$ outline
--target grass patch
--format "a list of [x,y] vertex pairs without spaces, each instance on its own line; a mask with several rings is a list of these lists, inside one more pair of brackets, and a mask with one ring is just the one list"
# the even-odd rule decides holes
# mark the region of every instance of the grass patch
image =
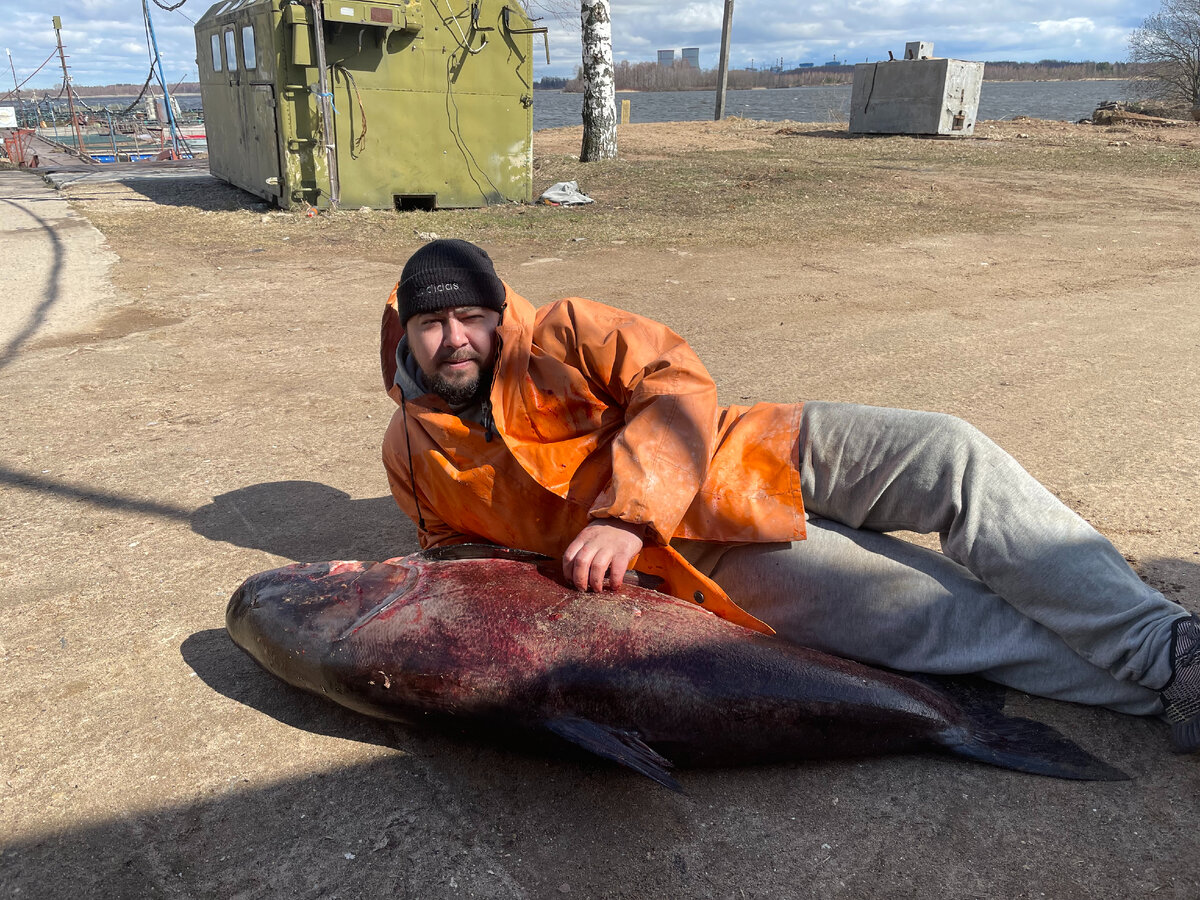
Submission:
[[555,129],[535,136],[534,193],[557,181],[574,181],[597,202],[577,209],[517,204],[473,210],[395,212],[346,210],[309,219],[298,213],[280,214],[233,187],[207,182],[202,189],[155,179],[153,196],[139,195],[137,185],[87,185],[72,197],[102,230],[166,233],[204,253],[288,238],[294,247],[341,245],[394,250],[429,232],[487,243],[535,243],[549,248],[580,240],[598,243],[626,241],[646,246],[754,246],[803,243],[817,247],[854,241],[875,242],[968,229],[982,233],[1006,228],[1021,220],[1046,192],[1097,191],[1113,179],[1151,184],[1196,173],[1200,165],[1195,129],[1124,129],[1118,134],[1092,126],[1022,121],[981,124],[974,139],[944,140],[898,136],[848,137],[843,127],[731,120],[720,123],[668,123],[622,127],[620,159],[582,165],[576,157],[579,129]]

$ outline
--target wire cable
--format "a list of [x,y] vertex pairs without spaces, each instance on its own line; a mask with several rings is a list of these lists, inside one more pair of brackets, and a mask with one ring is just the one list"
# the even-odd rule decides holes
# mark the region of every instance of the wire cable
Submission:
[[131,112],[136,105],[143,99],[152,79],[154,75],[155,63],[152,61],[149,73],[140,91],[135,99],[123,110],[116,115],[123,116]]
[[18,85],[0,97],[0,100],[5,99],[12,95],[23,87],[46,65],[57,55],[57,50],[52,51],[45,61],[34,70],[34,72]]
[[[454,13],[451,9],[449,16],[444,18],[453,23],[461,39],[456,41],[462,50],[473,55],[481,52],[488,43],[486,35],[483,36],[481,46],[475,50],[469,47],[470,42],[458,23],[459,14]],[[431,4],[440,17],[442,12],[437,8],[436,0],[430,0]],[[449,5],[447,2],[447,7],[449,10]],[[476,17],[473,16],[473,22]]]
[[[349,88],[352,88],[359,109],[361,122],[360,133],[354,140],[351,149],[351,154],[355,159],[366,149],[367,119],[362,97],[353,74],[339,61],[334,63],[332,67],[335,73],[340,72],[346,80]],[[353,126],[351,120],[351,132]]]

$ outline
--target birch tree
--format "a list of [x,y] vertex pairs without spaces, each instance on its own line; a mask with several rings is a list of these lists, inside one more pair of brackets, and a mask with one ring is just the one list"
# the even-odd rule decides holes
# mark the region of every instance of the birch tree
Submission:
[[1142,78],[1154,86],[1154,93],[1166,99],[1182,103],[1192,108],[1193,117],[1200,118],[1200,0],[1162,0],[1159,11],[1144,20],[1142,24],[1130,37],[1130,61],[1142,64],[1146,70]]
[[584,83],[583,108],[583,137],[580,158],[582,162],[617,158],[617,126],[610,9],[609,0],[581,0],[582,42],[582,75]]

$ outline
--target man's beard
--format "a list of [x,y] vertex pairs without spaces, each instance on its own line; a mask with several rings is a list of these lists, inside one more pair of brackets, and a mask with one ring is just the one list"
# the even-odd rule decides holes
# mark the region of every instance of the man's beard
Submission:
[[452,380],[435,371],[432,375],[426,373],[426,380],[430,389],[448,403],[452,408],[461,409],[480,401],[490,392],[492,373],[491,368],[484,369],[482,361],[476,354],[465,348],[447,353],[439,359],[436,363],[470,360],[475,361],[478,373],[472,377],[460,378]]
[[469,406],[478,399],[487,382],[478,376],[470,378],[464,381],[452,382],[437,373],[426,377],[429,388],[452,407],[462,407]]

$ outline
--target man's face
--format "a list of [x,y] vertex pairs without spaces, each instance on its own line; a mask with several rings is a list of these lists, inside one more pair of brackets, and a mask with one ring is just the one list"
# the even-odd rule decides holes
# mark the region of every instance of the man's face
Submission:
[[471,401],[479,391],[481,376],[490,371],[495,362],[496,330],[500,322],[500,312],[484,307],[468,306],[423,313],[411,317],[405,326],[411,352],[432,390],[453,406]]

